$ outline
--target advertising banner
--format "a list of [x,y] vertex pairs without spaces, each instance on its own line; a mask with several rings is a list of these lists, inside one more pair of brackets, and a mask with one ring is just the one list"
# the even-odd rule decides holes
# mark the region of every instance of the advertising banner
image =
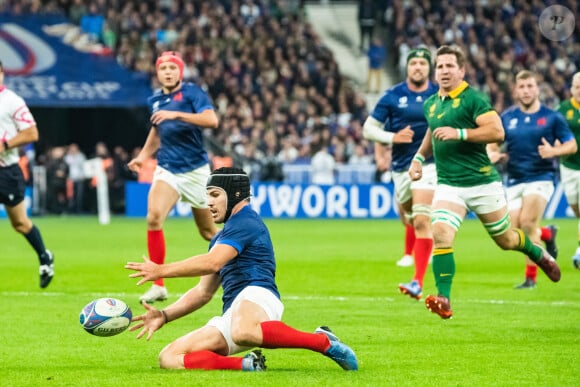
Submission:
[[152,93],[147,75],[131,71],[118,64],[114,56],[109,52],[87,52],[65,38],[66,34],[56,33],[59,29],[73,28],[62,15],[27,15],[19,16],[0,14],[0,52],[5,74],[5,84],[24,99],[30,107],[134,107],[146,105],[146,98]]
[[[252,184],[251,206],[264,218],[297,218],[358,219],[387,218],[398,219],[399,216],[392,183],[386,184],[361,184],[324,186],[305,184]],[[150,185],[130,182],[126,186],[126,215],[133,217],[145,217],[147,209],[147,195]],[[573,215],[567,204],[561,185],[557,185],[555,192],[547,207],[545,219],[568,217]],[[190,204],[179,202],[171,212],[171,216],[191,216]]]

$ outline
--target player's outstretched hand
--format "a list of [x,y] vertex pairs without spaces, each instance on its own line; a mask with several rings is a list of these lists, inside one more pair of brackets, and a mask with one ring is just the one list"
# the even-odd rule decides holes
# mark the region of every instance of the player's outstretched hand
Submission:
[[144,262],[127,262],[124,268],[135,271],[135,273],[130,274],[129,277],[131,278],[144,277],[136,283],[140,285],[148,281],[154,281],[162,277],[159,275],[160,265],[153,262],[145,256],[143,256]]
[[148,304],[144,301],[142,301],[142,304],[146,310],[145,314],[140,315],[132,317],[132,322],[138,322],[138,323],[130,327],[129,331],[134,331],[140,329],[142,329],[137,336],[137,339],[139,339],[147,333],[146,339],[148,342],[151,338],[154,332],[158,330],[164,325],[165,321],[163,313],[152,306]]

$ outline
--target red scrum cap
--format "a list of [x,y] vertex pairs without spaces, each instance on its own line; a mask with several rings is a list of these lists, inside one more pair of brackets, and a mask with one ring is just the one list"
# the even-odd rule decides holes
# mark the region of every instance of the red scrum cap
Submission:
[[155,65],[156,71],[162,63],[167,62],[171,62],[177,65],[180,71],[180,80],[184,79],[183,78],[184,68],[184,63],[179,53],[174,51],[166,51],[161,54],[157,59]]

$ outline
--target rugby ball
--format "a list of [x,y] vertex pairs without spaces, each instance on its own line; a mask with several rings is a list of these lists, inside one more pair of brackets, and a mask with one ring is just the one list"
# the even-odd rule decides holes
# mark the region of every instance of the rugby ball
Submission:
[[101,298],[91,302],[84,307],[81,312],[79,317],[81,326],[89,333],[96,336],[105,337],[117,335],[127,329],[131,322],[132,316],[131,310],[125,302],[114,298]]

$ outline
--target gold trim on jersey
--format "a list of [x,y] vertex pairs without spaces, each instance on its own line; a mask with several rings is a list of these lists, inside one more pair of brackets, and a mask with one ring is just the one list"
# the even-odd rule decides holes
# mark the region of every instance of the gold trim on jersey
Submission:
[[574,108],[579,109],[580,109],[580,102],[576,101],[573,97],[571,98],[570,99],[571,104]]
[[[448,93],[448,96],[452,98],[455,98],[469,86],[469,85],[466,81],[462,81],[457,88],[454,89]],[[439,97],[443,97],[441,94],[441,90],[439,90],[438,95],[439,93]]]

